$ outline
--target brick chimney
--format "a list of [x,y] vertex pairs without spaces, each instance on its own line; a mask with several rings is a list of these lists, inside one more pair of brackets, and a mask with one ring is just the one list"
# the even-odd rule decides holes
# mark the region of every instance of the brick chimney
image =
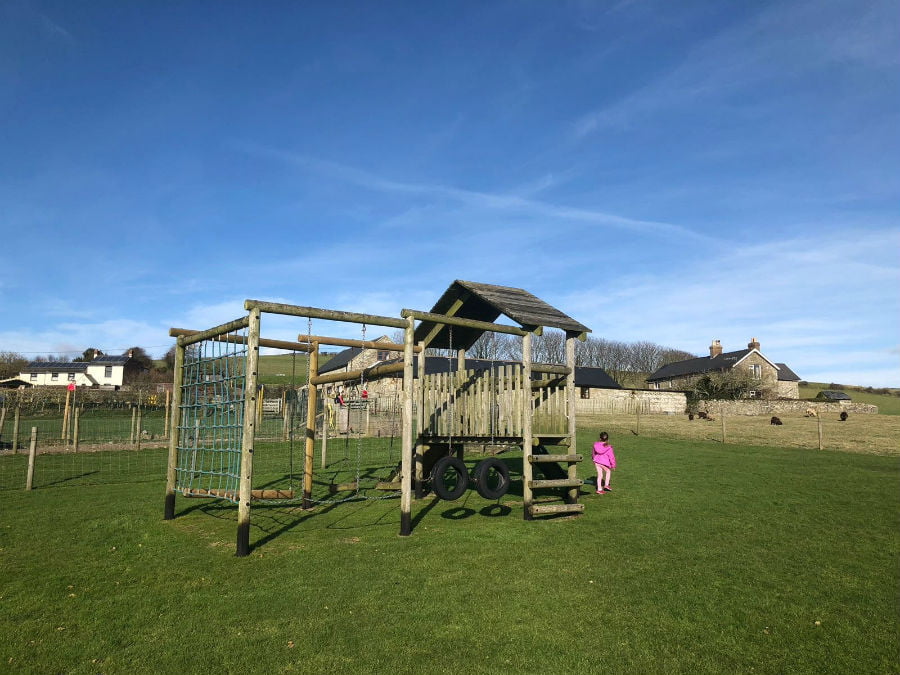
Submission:
[[710,353],[710,357],[714,358],[722,354],[722,347],[719,339],[714,339],[711,344],[709,348]]
[[760,344],[757,339],[758,338],[752,337],[750,342],[748,344],[748,349],[754,349],[759,350],[760,348]]

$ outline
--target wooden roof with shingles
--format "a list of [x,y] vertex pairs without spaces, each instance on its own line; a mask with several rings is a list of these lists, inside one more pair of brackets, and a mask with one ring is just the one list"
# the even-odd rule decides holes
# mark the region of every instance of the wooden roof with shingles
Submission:
[[[495,322],[500,315],[504,315],[524,327],[531,328],[541,326],[579,333],[591,332],[589,328],[525,290],[521,289],[466,281],[455,280],[431,309],[431,313],[449,315],[486,322]],[[443,349],[469,349],[482,334],[481,330],[456,326],[451,328],[443,325],[428,343],[428,347]],[[424,340],[437,327],[433,321],[422,321],[416,329],[415,338],[417,342]]]

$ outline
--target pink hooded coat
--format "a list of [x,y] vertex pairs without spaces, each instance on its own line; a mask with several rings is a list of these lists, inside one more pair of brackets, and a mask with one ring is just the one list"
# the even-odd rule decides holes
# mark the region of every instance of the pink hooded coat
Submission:
[[596,441],[593,447],[593,463],[612,469],[616,469],[616,460],[613,448],[608,442]]

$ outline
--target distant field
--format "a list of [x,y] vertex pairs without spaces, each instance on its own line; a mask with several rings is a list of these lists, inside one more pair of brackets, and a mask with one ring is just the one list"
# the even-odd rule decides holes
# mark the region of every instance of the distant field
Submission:
[[[684,415],[641,415],[639,422],[634,415],[609,414],[605,415],[580,415],[578,419],[579,427],[591,428],[590,435],[605,429],[613,437],[633,436],[636,430],[641,437],[665,440],[685,440],[701,442],[722,442],[722,419],[711,421],[696,419],[691,421]],[[900,456],[900,416],[853,414],[843,423],[836,414],[822,414],[823,450],[837,450],[856,453]],[[798,449],[818,449],[818,420],[797,414],[781,414],[783,424],[779,426],[770,425],[768,416],[727,415],[725,427],[727,445],[740,444]]]
[[[296,357],[292,354],[261,355],[259,362],[259,383],[269,385],[298,386],[304,385],[307,380],[308,359],[306,354],[297,353]],[[332,358],[330,353],[326,355],[320,355],[320,366]]]
[[[877,394],[858,390],[850,387],[841,390],[846,392],[854,402],[877,405],[879,409],[879,414],[892,415],[900,415],[900,396],[896,396],[900,389],[891,389],[891,394]],[[827,383],[818,383],[810,382],[799,387],[800,399],[813,399],[820,391],[832,388]]]

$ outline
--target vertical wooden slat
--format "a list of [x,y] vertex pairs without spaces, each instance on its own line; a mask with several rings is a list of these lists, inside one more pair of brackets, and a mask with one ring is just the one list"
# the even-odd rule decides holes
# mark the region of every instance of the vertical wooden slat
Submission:
[[[565,407],[567,427],[566,432],[569,438],[569,453],[578,453],[576,439],[576,416],[575,409],[577,401],[576,396],[575,376],[576,360],[576,347],[575,342],[577,338],[573,335],[567,333],[566,346],[566,365],[570,372],[566,377],[565,386]],[[578,479],[578,466],[575,462],[568,466],[568,479]],[[569,503],[576,503],[581,489],[576,487],[569,490]]]

